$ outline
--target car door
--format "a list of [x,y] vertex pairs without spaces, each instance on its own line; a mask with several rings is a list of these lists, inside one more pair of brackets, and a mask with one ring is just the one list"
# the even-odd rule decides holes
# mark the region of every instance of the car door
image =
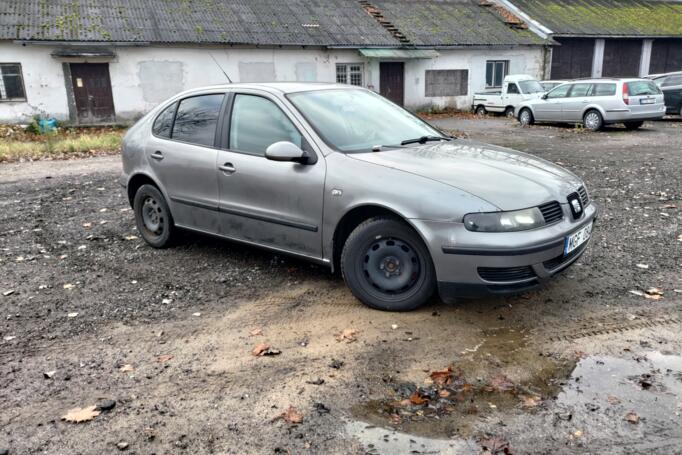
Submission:
[[218,183],[215,172],[218,151],[215,145],[218,119],[225,97],[225,93],[209,93],[185,98],[170,105],[157,116],[152,128],[152,134],[146,146],[146,154],[153,173],[165,191],[175,223],[180,226],[216,233],[218,229],[217,209],[218,205]]
[[557,121],[561,120],[562,108],[562,104],[565,100],[572,84],[563,84],[550,91],[534,104],[534,115],[536,120],[545,121]]
[[674,74],[665,78],[660,86],[664,94],[667,111],[675,114],[682,115],[682,74]]
[[563,100],[562,107],[562,120],[570,122],[578,122],[582,121],[582,115],[584,108],[591,102],[589,97],[593,84],[589,83],[577,83],[572,85],[567,97]]
[[[289,107],[281,100],[264,92],[246,90],[232,93],[226,115],[226,128],[222,135],[222,149],[218,153],[218,174],[220,233],[226,236],[319,259],[322,255],[321,240],[324,184],[326,169],[324,157],[311,146],[312,142],[301,123],[289,114]],[[307,164],[273,161],[264,157],[267,146],[280,141],[292,142],[310,154],[314,158]]]

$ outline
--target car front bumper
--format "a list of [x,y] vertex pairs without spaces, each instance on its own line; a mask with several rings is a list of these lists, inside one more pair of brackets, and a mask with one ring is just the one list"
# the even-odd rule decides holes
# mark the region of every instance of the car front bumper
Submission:
[[596,220],[598,209],[593,202],[585,208],[583,216],[574,221],[567,204],[563,205],[564,218],[561,222],[535,230],[505,233],[479,233],[467,231],[461,223],[424,221],[415,222],[429,246],[436,271],[440,296],[444,300],[491,295],[519,293],[537,287],[574,263],[588,248],[589,240],[568,255],[564,255],[564,242],[566,237]]

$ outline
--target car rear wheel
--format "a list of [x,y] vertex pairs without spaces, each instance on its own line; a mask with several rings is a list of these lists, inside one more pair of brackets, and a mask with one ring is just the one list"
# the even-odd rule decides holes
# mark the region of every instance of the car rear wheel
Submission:
[[475,110],[476,115],[480,116],[484,116],[487,114],[487,110],[486,109],[483,105],[479,105]]
[[529,108],[523,108],[519,114],[519,121],[522,126],[528,126],[533,124],[534,123],[534,119],[532,113]]
[[370,219],[362,223],[350,234],[343,248],[341,259],[341,271],[344,279],[354,296],[368,306],[376,309],[390,311],[407,311],[415,309],[424,304],[434,293],[436,284],[435,271],[428,250],[419,236],[410,226],[396,219],[380,217]]
[[588,110],[584,115],[583,119],[583,123],[584,127],[592,131],[599,131],[603,126],[603,119],[601,115],[598,111],[594,110]]
[[175,229],[173,220],[167,204],[161,192],[154,185],[144,184],[137,191],[134,198],[133,205],[137,228],[145,242],[151,246],[157,248],[164,248],[170,245]]
[[504,114],[507,118],[513,118],[514,116],[514,108],[510,106],[505,109]]
[[624,124],[626,129],[629,130],[635,130],[639,128],[643,125],[644,122],[642,121],[639,121],[635,122],[625,122]]

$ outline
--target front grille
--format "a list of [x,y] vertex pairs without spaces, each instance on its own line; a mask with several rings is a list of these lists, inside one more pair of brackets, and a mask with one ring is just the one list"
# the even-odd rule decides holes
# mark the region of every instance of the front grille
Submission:
[[560,202],[553,201],[542,205],[538,207],[542,214],[546,224],[550,224],[558,221],[563,218],[563,212]]
[[586,207],[589,203],[589,197],[586,189],[583,185],[578,189],[578,193],[583,207]]
[[543,262],[544,267],[549,271],[554,270],[583,252],[589,242],[587,242],[577,248],[567,255],[565,257],[562,252],[562,254],[556,257]]
[[479,267],[478,270],[479,276],[486,281],[495,282],[510,282],[527,279],[535,278],[536,276],[531,266],[521,266],[517,267],[507,267],[503,268],[487,267]]

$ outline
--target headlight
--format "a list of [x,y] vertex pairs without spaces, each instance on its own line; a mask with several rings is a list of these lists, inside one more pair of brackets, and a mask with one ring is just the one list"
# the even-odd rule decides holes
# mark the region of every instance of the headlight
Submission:
[[479,232],[506,232],[527,230],[546,225],[543,216],[538,207],[506,212],[477,213],[473,213],[465,215],[463,221],[467,230]]

